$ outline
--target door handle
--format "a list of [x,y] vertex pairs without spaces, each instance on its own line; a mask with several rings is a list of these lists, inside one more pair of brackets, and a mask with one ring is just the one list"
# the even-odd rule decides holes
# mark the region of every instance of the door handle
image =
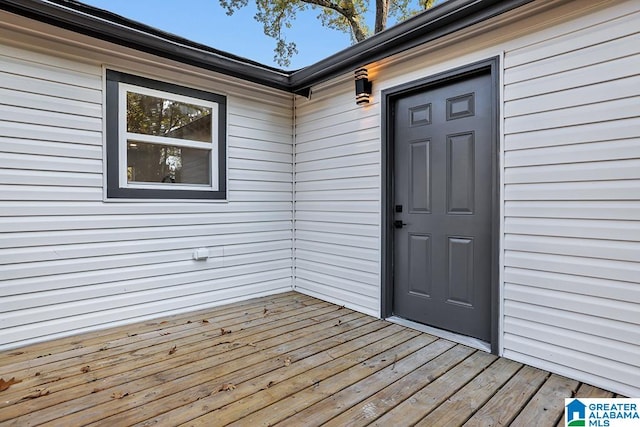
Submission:
[[393,224],[394,224],[394,227],[399,229],[402,228],[408,224],[405,223],[401,220],[395,220]]

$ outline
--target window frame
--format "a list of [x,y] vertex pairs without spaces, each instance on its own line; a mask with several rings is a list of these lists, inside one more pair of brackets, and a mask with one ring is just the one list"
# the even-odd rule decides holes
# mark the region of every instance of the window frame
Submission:
[[[188,87],[107,69],[106,74],[106,109],[105,120],[106,142],[106,199],[143,199],[172,200],[176,199],[207,200],[226,200],[226,181],[227,177],[226,164],[227,103],[226,96]],[[211,185],[151,183],[141,182],[129,183],[127,179],[127,135],[140,135],[126,132],[126,89],[133,89],[133,92],[166,98],[212,108],[212,143],[202,143],[210,146]],[[147,139],[151,143],[162,145],[162,139],[170,140],[173,146],[182,146],[194,148],[192,143],[197,141],[166,137],[160,137],[148,135],[138,139]]]

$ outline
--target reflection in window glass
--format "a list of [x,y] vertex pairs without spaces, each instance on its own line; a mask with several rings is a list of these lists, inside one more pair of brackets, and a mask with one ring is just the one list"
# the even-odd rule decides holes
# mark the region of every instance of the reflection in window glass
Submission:
[[210,151],[185,147],[180,147],[129,141],[127,145],[127,176],[129,182],[160,183],[195,184],[210,185],[211,172]]
[[205,142],[212,142],[212,113],[211,108],[133,92],[127,92],[127,132]]

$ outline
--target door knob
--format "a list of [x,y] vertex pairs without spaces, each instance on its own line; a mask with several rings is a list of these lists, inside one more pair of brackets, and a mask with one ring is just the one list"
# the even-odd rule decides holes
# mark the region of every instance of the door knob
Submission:
[[394,227],[399,229],[400,228],[404,228],[402,227],[408,225],[401,220],[395,220],[394,223]]

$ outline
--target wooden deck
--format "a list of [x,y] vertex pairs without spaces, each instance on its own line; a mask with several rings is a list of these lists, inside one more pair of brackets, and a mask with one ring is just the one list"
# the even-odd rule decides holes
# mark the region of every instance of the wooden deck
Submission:
[[0,378],[19,381],[0,392],[0,425],[31,426],[129,425],[250,426],[267,425],[290,426],[353,426],[364,425],[397,426],[501,426],[562,425],[563,398],[574,396],[612,397],[612,393],[458,344],[380,320],[300,294],[288,293],[223,306],[202,312],[191,313],[49,342],[0,353]]

